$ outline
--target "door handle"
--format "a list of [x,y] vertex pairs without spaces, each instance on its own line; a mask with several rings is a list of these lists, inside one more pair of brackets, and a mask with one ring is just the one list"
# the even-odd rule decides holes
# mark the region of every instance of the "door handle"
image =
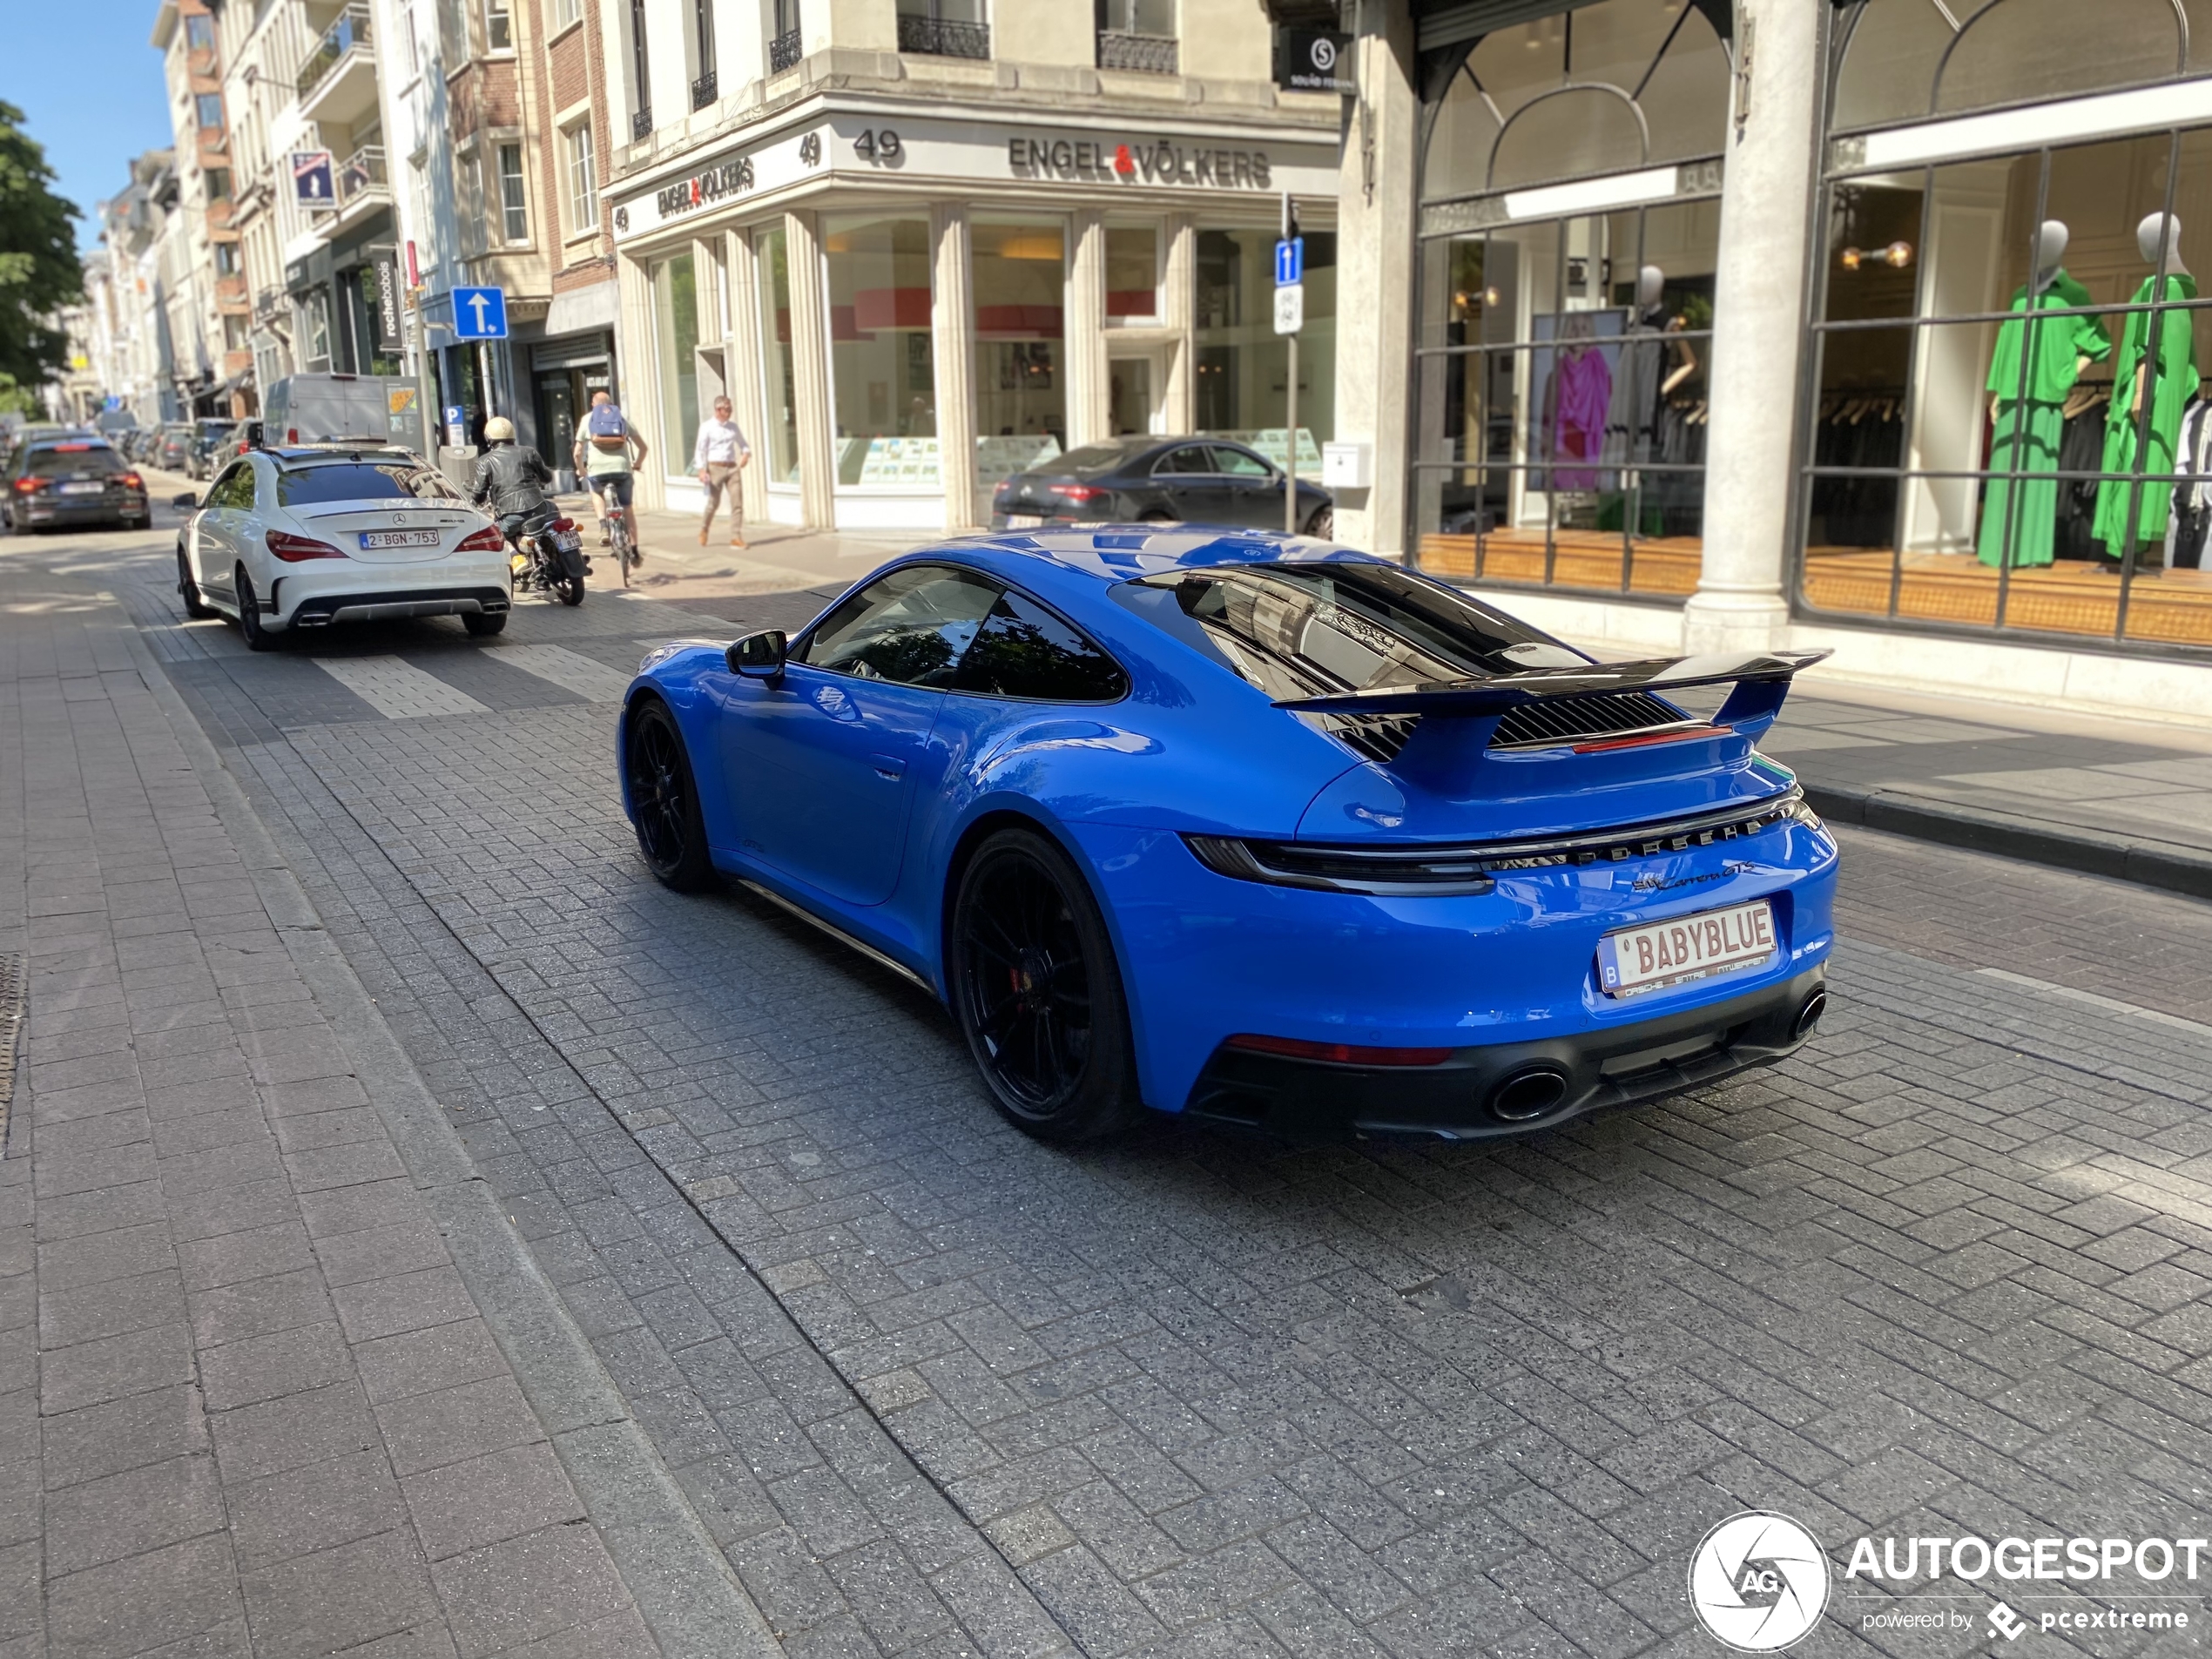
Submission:
[[876,754],[870,757],[870,764],[879,776],[889,781],[897,781],[902,778],[906,764],[904,760],[894,756]]

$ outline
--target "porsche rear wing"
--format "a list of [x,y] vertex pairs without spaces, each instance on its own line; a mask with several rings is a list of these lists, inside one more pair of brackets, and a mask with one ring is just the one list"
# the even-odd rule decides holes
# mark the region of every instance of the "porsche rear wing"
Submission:
[[[1736,735],[1755,742],[1774,724],[1795,674],[1830,656],[1827,651],[1712,654],[1534,669],[1482,679],[1423,683],[1278,700],[1275,705],[1288,711],[1345,716],[1423,717],[1420,726],[1388,769],[1410,775],[1456,772],[1480,761],[1500,720],[1517,707],[1552,699],[1588,698],[1631,692],[1658,693],[1717,685],[1735,686],[1710,723],[1687,722],[1665,729],[1682,737]],[[1595,738],[1590,745],[1609,747],[1637,741],[1636,732],[1624,732]]]

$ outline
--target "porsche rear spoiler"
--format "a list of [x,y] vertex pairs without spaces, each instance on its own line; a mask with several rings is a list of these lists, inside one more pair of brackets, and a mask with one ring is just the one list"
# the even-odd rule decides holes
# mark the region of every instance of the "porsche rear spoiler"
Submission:
[[[1832,654],[1827,651],[1712,654],[1534,669],[1482,679],[1423,683],[1278,700],[1274,705],[1289,711],[1350,716],[1425,717],[1390,769],[1408,773],[1452,772],[1480,760],[1500,719],[1514,709],[1532,703],[1633,692],[1658,693],[1717,685],[1735,687],[1709,725],[1684,727],[1684,735],[1731,732],[1756,742],[1777,717],[1795,674]],[[1634,740],[1635,732],[1596,736],[1599,745]]]

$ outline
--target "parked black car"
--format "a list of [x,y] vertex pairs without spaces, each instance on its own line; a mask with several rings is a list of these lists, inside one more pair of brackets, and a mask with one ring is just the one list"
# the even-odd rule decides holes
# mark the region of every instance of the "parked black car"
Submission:
[[[1285,528],[1285,475],[1273,464],[1244,445],[1211,437],[1124,436],[1083,446],[1038,463],[1000,484],[995,493],[992,527],[995,531],[1079,523],[1169,521],[1279,530]],[[1305,535],[1326,537],[1332,533],[1332,499],[1326,490],[1302,477],[1297,482],[1297,523]]]
[[188,469],[197,434],[193,426],[187,421],[165,424],[146,463],[165,471],[185,472]]
[[88,435],[34,441],[22,447],[12,461],[3,507],[10,531],[18,535],[49,528],[115,524],[129,529],[151,529],[152,518],[144,479],[106,440]]

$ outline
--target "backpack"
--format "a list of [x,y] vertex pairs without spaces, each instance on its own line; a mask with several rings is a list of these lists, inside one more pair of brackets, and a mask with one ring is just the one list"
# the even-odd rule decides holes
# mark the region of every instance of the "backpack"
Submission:
[[593,448],[604,453],[622,453],[626,451],[628,429],[627,423],[617,407],[610,403],[593,408],[585,418],[583,428]]

